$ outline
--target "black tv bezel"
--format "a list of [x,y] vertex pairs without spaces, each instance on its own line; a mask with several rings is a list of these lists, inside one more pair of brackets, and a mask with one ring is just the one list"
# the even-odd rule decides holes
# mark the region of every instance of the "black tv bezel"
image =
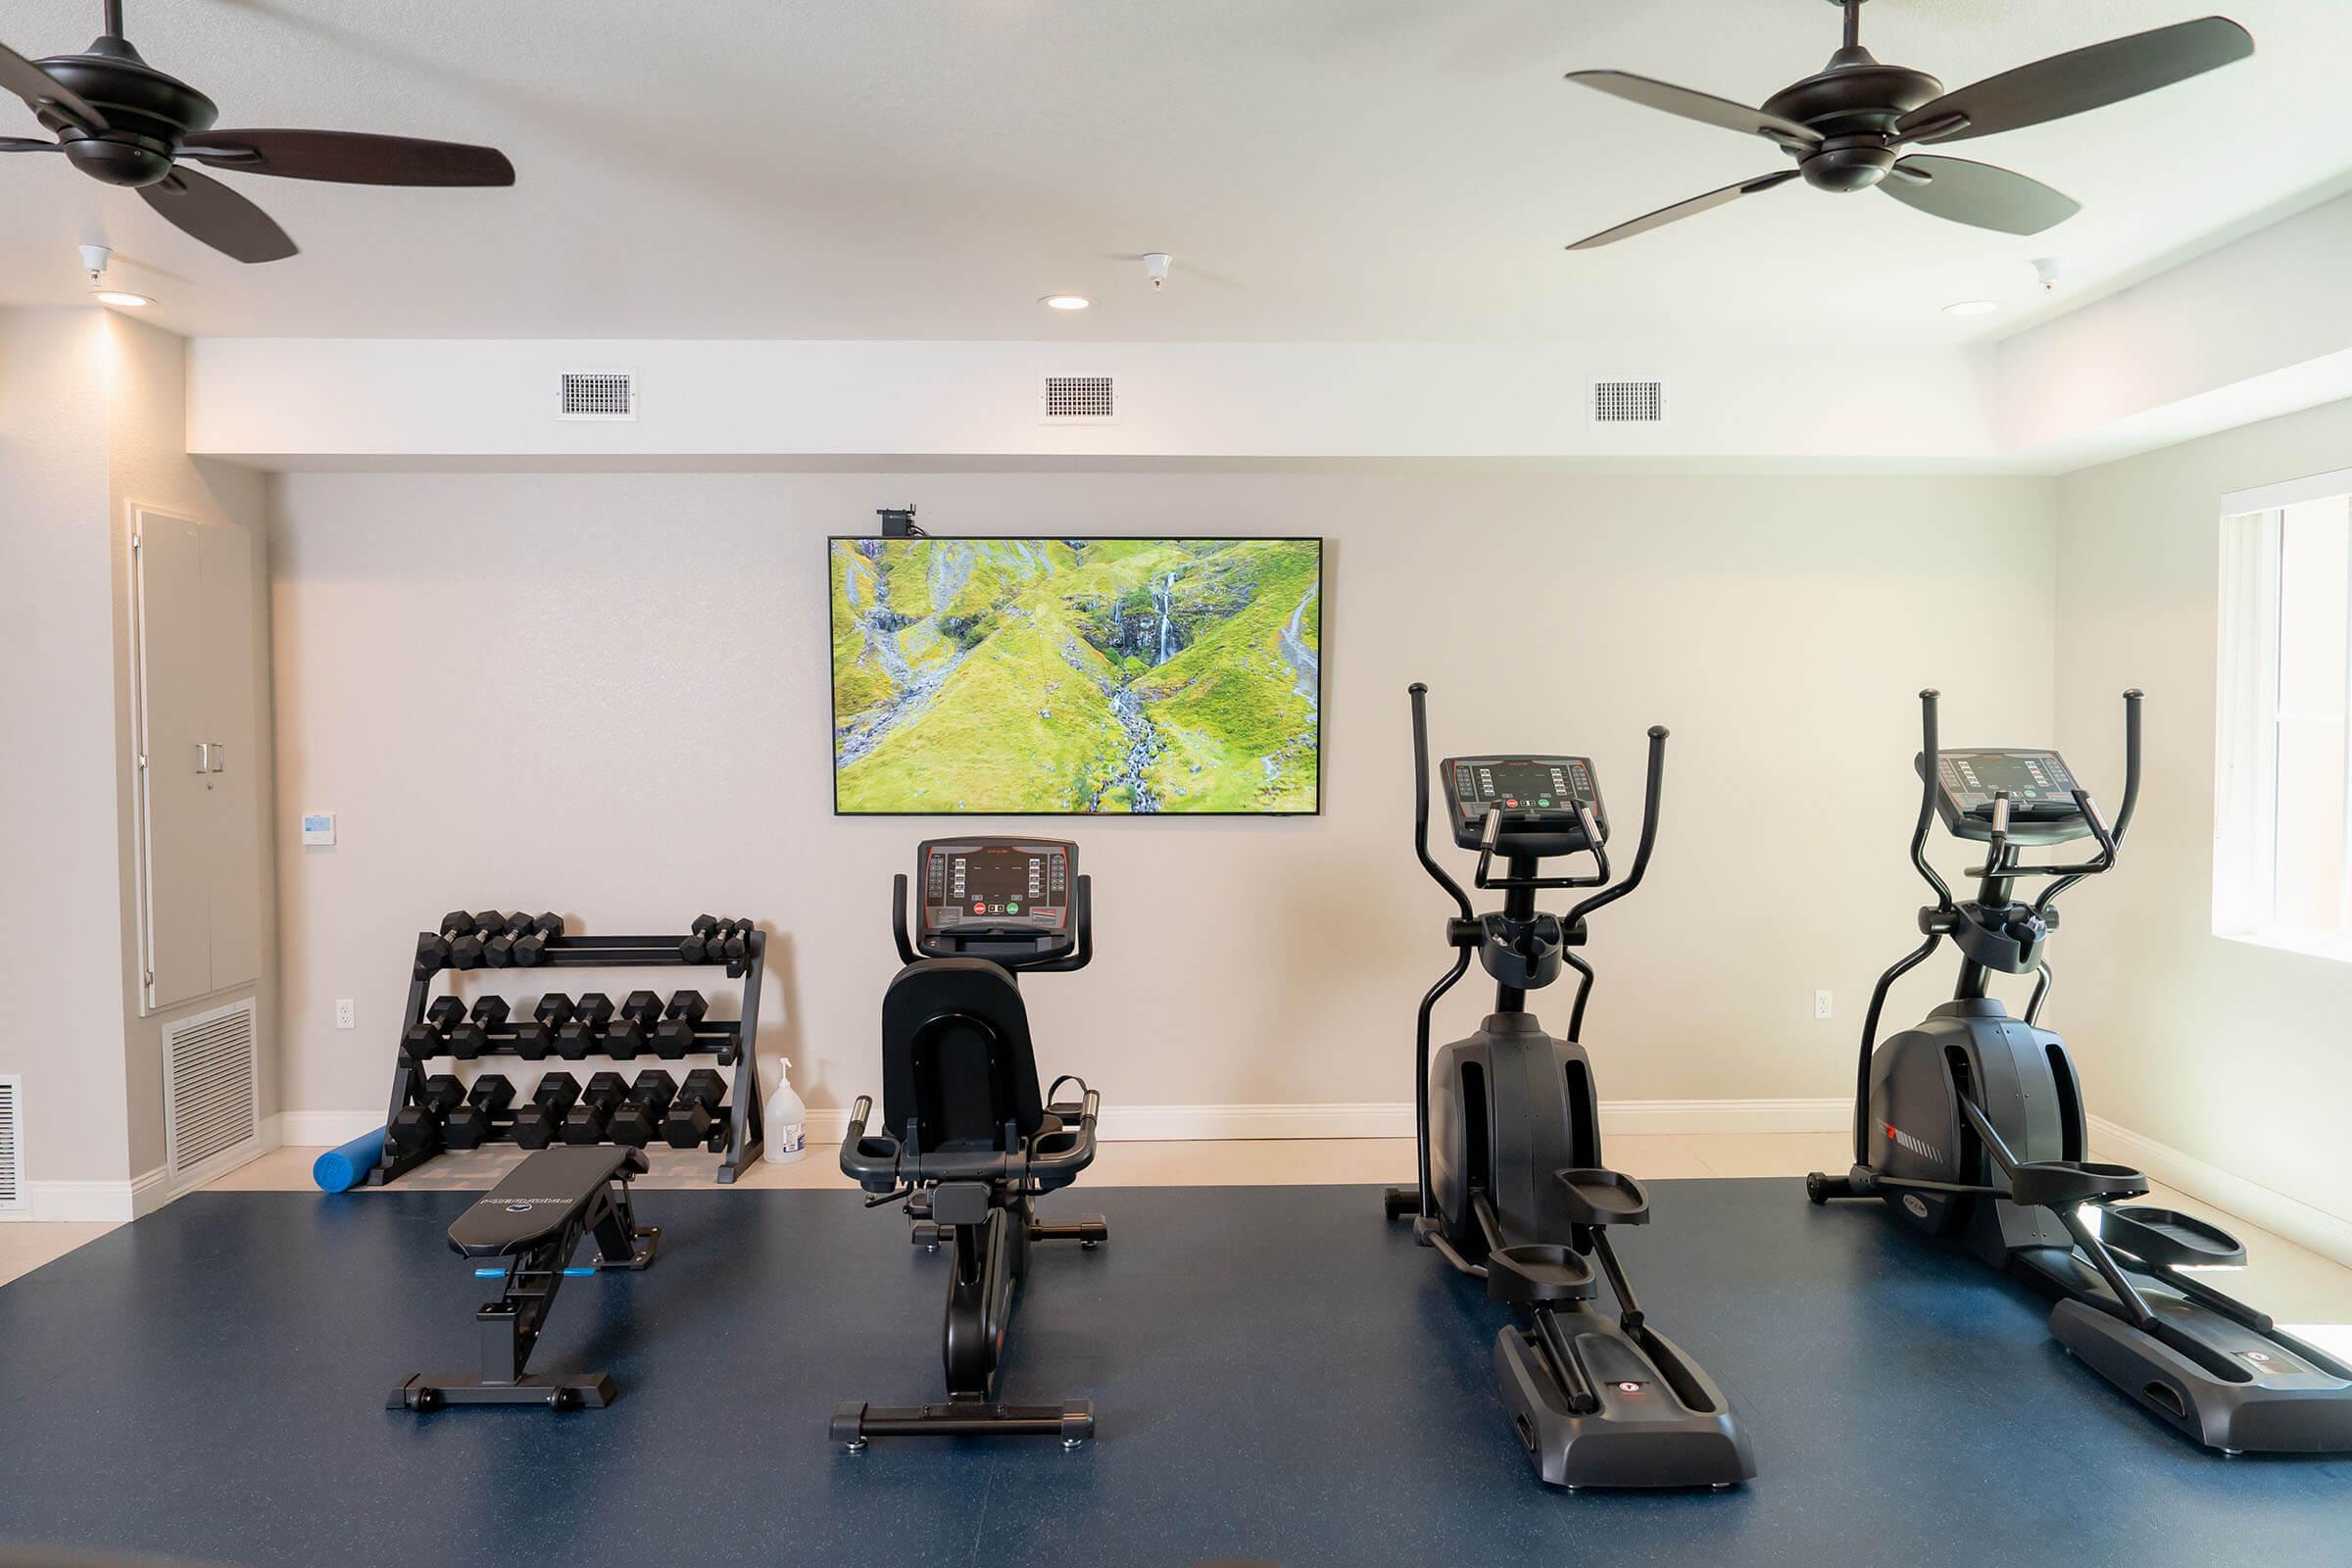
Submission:
[[[833,816],[848,819],[898,817],[957,820],[1041,818],[1098,820],[1271,819],[1317,817],[1323,814],[1326,731],[1321,657],[1325,609],[1329,601],[1325,535],[1172,534],[1090,534],[1055,532],[1035,534],[923,534],[907,540],[870,534],[828,534],[824,540],[825,562],[823,577],[828,699],[828,769]],[[831,589],[832,548],[836,543],[909,543],[923,540],[976,542],[1015,541],[1091,543],[1116,541],[1312,542],[1316,548],[1318,649],[1315,708],[1317,737],[1313,807],[1298,810],[1181,810],[1157,812],[1059,810],[845,810],[839,797],[839,754],[832,728],[839,715],[836,674],[832,658]]]

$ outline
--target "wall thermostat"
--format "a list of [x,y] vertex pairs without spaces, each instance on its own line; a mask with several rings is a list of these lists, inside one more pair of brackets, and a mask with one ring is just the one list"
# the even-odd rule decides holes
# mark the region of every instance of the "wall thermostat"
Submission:
[[308,813],[301,817],[301,841],[304,846],[331,846],[335,844],[335,818],[333,813]]

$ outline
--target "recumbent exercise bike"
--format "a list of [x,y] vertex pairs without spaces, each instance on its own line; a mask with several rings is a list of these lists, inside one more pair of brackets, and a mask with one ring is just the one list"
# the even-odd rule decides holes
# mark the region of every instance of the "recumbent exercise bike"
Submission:
[[1079,1099],[1051,1104],[1042,1097],[1018,972],[1072,972],[1092,961],[1091,886],[1076,867],[1076,845],[1058,840],[975,837],[923,842],[918,851],[920,899],[916,936],[908,940],[906,877],[894,878],[894,934],[905,968],[890,983],[882,1006],[884,1131],[868,1133],[872,1098],[858,1099],[841,1152],[841,1168],[870,1194],[869,1207],[901,1200],[911,1224],[910,1241],[952,1252],[944,1343],[948,1402],[893,1409],[855,1401],[838,1407],[830,1427],[833,1440],[858,1452],[876,1436],[1054,1436],[1074,1448],[1094,1434],[1093,1405],[1083,1398],[1050,1406],[997,1403],[996,1379],[1032,1241],[1075,1240],[1091,1250],[1108,1238],[1101,1216],[1051,1224],[1036,1217],[1036,1199],[1070,1184],[1094,1159],[1100,1097],[1076,1077],[1056,1078],[1052,1090],[1075,1083]]

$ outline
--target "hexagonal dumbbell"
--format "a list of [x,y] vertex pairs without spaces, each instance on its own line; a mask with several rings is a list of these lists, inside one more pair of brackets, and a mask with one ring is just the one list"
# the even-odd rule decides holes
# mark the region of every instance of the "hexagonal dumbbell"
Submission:
[[389,1125],[390,1138],[397,1148],[405,1152],[430,1151],[440,1147],[445,1117],[465,1100],[465,1086],[453,1075],[444,1073],[431,1075],[420,1086],[418,1099],[397,1111]]
[[421,1063],[436,1056],[450,1054],[449,1037],[451,1030],[462,1023],[466,1015],[466,1004],[456,996],[443,996],[434,1000],[426,1008],[421,1020],[405,1031],[402,1042],[404,1051],[415,1062]]
[[677,1091],[676,1079],[665,1069],[654,1068],[641,1071],[629,1087],[627,1101],[612,1111],[606,1133],[612,1142],[631,1148],[642,1149],[652,1142],[659,1132]]
[[713,1068],[704,1067],[691,1070],[665,1113],[661,1127],[665,1142],[674,1149],[693,1149],[709,1140],[722,1113],[727,1087],[724,1077]]
[[450,965],[454,941],[473,930],[473,916],[465,910],[456,910],[443,915],[436,933],[419,934],[415,968],[420,977]]
[[565,935],[565,923],[563,917],[552,912],[543,912],[529,922],[529,929],[517,935],[512,943],[509,956],[514,965],[530,966],[540,962],[549,941]]
[[468,1020],[452,1027],[448,1033],[449,1050],[460,1060],[477,1059],[489,1047],[488,1030],[504,1026],[510,1013],[510,1005],[503,997],[485,996],[473,1002]]
[[662,1011],[662,999],[652,990],[638,990],[629,994],[618,1009],[618,1016],[608,1029],[605,1039],[606,1054],[617,1060],[630,1060],[642,1054],[649,1046]]
[[601,1050],[604,1031],[612,1014],[612,1004],[609,997],[598,991],[581,995],[573,1004],[570,1016],[557,1027],[557,1054],[565,1059],[575,1061]]
[[667,1004],[664,1017],[653,1030],[653,1044],[658,1054],[664,1059],[679,1059],[697,1050],[695,1030],[707,1012],[707,1001],[699,991],[686,990],[673,993]]
[[451,1150],[469,1150],[481,1147],[495,1127],[495,1117],[506,1110],[514,1100],[514,1085],[502,1073],[480,1075],[467,1089],[466,1102],[450,1110],[443,1127],[443,1141]]
[[451,945],[450,966],[461,969],[471,969],[485,965],[487,943],[507,929],[509,917],[495,910],[477,911],[472,917],[473,929],[454,939]]
[[566,1113],[560,1133],[566,1145],[594,1145],[604,1141],[612,1114],[625,1102],[627,1090],[619,1073],[607,1070],[592,1075],[579,1100]]
[[543,1060],[555,1047],[557,1030],[571,1016],[572,1004],[569,998],[562,994],[546,994],[535,1003],[531,1019],[517,1021],[514,1026],[514,1048],[516,1054],[526,1060]]
[[560,1135],[566,1115],[580,1100],[581,1087],[577,1078],[568,1071],[557,1070],[543,1074],[534,1088],[529,1102],[515,1110],[512,1130],[513,1141],[520,1148],[533,1151],[549,1148]]

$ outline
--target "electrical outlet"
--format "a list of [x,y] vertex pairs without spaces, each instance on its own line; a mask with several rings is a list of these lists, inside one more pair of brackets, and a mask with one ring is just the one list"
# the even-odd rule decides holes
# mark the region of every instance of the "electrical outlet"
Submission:
[[338,1030],[353,1030],[356,1026],[356,1010],[354,999],[338,999],[335,1004],[335,1025]]
[[1833,1017],[1833,993],[1829,990],[1815,990],[1814,997],[1814,1018],[1819,1019],[1829,1019]]

